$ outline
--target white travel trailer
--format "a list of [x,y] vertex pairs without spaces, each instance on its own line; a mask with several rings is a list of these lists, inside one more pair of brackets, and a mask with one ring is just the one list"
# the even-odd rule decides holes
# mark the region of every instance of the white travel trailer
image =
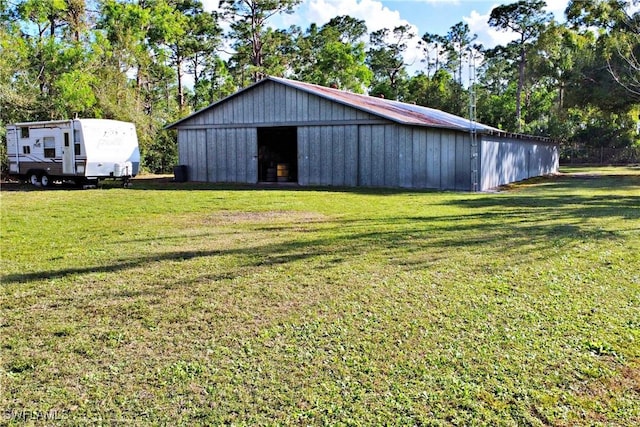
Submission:
[[68,120],[18,123],[7,126],[7,150],[10,174],[28,180],[31,184],[45,187],[56,181],[73,181],[79,184],[95,183],[103,179],[122,179],[125,184],[138,173],[140,158],[137,136],[134,124],[120,121],[100,119],[75,119]]

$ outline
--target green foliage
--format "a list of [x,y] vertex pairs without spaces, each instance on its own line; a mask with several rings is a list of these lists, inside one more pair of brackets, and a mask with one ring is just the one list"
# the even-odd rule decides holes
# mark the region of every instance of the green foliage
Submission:
[[293,65],[294,76],[300,80],[325,86],[331,86],[361,94],[369,86],[373,73],[365,64],[366,55],[365,44],[360,40],[367,32],[365,22],[348,16],[340,16],[332,19],[320,28],[313,23],[304,34],[298,34],[296,38]]
[[141,151],[141,155],[144,160],[142,165],[145,170],[152,173],[167,173],[172,171],[173,166],[177,164],[178,160],[177,151],[177,137],[174,131],[161,131],[156,133],[155,139],[149,143],[145,145]]
[[198,110],[225,97],[234,93],[237,89],[230,72],[225,62],[218,57],[213,60],[208,60],[204,62],[201,77],[194,83],[194,91],[193,98],[190,102],[194,110]]
[[481,86],[477,87],[477,117],[479,122],[490,124],[493,126],[506,131],[514,131],[517,127],[516,119],[512,112],[515,111],[516,88],[517,83],[511,81],[505,88],[500,91],[496,92]]
[[511,4],[498,6],[492,10],[489,20],[489,25],[504,30],[514,32],[519,35],[519,39],[514,42],[517,46],[518,60],[517,59],[518,73],[518,81],[515,99],[516,99],[515,117],[517,126],[517,131],[522,131],[523,123],[522,105],[522,95],[524,90],[525,80],[525,71],[527,64],[527,54],[531,47],[532,41],[540,35],[551,18],[551,14],[543,10],[547,3],[542,0],[531,1],[527,0],[521,0]]
[[467,94],[460,84],[454,81],[453,76],[441,68],[431,78],[423,74],[419,74],[411,78],[406,84],[406,90],[402,97],[405,102],[414,103],[438,109],[459,115],[464,116],[468,114],[468,101]]
[[55,82],[54,87],[58,96],[56,100],[57,108],[68,113],[64,115],[71,118],[75,112],[82,117],[86,117],[91,115],[91,109],[97,102],[93,87],[98,83],[94,75],[79,70],[75,70],[70,72],[62,74],[59,79]]
[[267,26],[268,19],[278,13],[292,13],[295,6],[299,4],[301,0],[222,0],[220,4],[221,16],[230,23],[231,30],[229,36],[234,41],[232,45],[236,52],[232,56],[231,62],[236,65],[232,68],[235,72],[235,78],[240,86],[245,86],[250,82],[257,82],[265,76],[270,74],[279,75],[278,70],[264,61],[276,54],[280,44],[274,43],[272,37],[274,30]]
[[401,99],[402,86],[406,80],[407,76],[405,69],[403,54],[407,47],[407,42],[415,36],[408,25],[395,27],[392,32],[387,29],[378,30],[370,34],[370,48],[367,53],[367,62],[373,74],[374,78],[372,83],[373,87],[372,93],[375,95],[384,94],[387,98],[394,99]]

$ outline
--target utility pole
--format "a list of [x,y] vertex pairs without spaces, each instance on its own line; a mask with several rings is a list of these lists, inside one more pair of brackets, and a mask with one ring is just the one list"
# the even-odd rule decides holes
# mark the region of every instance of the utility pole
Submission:
[[476,94],[475,90],[476,76],[476,67],[475,63],[476,57],[475,52],[471,46],[469,50],[469,126],[471,150],[471,177],[472,191],[475,192],[479,191],[479,149],[477,137],[476,120]]

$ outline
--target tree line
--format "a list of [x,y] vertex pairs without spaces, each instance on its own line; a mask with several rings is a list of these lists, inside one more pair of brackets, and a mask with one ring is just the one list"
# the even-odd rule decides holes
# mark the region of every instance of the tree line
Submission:
[[[512,132],[548,136],[568,147],[629,147],[639,145],[640,83],[640,0],[571,0],[563,23],[556,22],[545,10],[545,1],[527,0],[499,6],[492,10],[488,24],[498,30],[516,33],[515,41],[488,49],[479,44],[466,23],[455,23],[446,34],[415,34],[408,25],[369,31],[364,20],[338,15],[325,24],[281,29],[269,25],[275,15],[293,13],[301,0],[221,0],[218,11],[206,12],[200,0],[0,0],[0,135],[4,138],[4,125],[13,122],[87,117],[110,118],[136,123],[145,169],[154,172],[169,171],[177,159],[175,135],[163,130],[163,126],[270,75],[294,79],[431,107],[467,117],[472,109],[478,121]],[[419,64],[405,64],[404,54],[411,42],[417,42],[423,55]]]

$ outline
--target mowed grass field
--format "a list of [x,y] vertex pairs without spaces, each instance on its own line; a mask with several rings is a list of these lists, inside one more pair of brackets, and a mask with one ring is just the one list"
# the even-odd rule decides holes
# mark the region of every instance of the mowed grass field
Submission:
[[1,194],[0,423],[179,425],[580,425],[640,425],[640,168],[570,169],[556,177],[534,180],[493,194],[297,188],[236,187],[137,179],[130,190],[111,186],[89,190],[42,190],[4,185]]

